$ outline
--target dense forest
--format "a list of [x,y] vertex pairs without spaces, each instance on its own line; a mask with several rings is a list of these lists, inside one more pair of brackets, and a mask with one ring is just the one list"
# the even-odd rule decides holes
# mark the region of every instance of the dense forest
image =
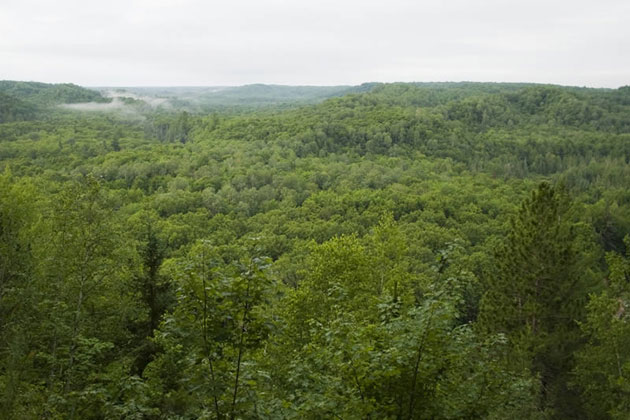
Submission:
[[[460,83],[369,84],[356,87],[286,88],[255,85],[210,97],[204,90],[177,100],[178,90],[124,90],[117,99],[78,86],[2,81],[0,89],[0,417],[11,419],[628,419],[630,407],[630,88],[592,89],[530,84]],[[170,98],[152,106],[149,96]],[[103,104],[84,111],[75,104]]]

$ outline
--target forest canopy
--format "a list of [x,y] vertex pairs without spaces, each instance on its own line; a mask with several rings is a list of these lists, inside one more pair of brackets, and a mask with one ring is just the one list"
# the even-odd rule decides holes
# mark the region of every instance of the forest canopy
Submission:
[[[480,83],[403,83],[311,88],[252,85],[212,95],[205,89],[128,89],[112,99],[105,91],[64,84],[0,81],[0,412],[8,418],[83,419],[309,418],[386,419],[517,418],[625,419],[630,409],[630,309],[630,88],[596,89],[530,84]],[[94,113],[67,107],[66,103],[118,104]]]

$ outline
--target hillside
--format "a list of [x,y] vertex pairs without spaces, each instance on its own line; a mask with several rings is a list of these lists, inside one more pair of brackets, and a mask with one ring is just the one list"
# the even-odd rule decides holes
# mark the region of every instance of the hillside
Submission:
[[52,112],[52,107],[58,105],[91,102],[107,102],[97,91],[86,89],[73,84],[50,84],[35,82],[27,82],[0,80],[0,122],[27,120],[33,119],[46,112]]
[[[125,105],[141,110],[141,115],[119,112],[52,112],[46,87],[3,83],[0,98],[8,104],[0,130],[0,390],[0,408],[12,418],[339,418],[350,419],[379,418],[622,418],[630,409],[626,395],[630,355],[617,349],[630,345],[629,311],[624,310],[630,300],[630,88],[596,89],[522,83],[398,83],[324,88],[253,85],[210,92],[209,88],[129,88]],[[103,101],[98,93],[62,84],[63,100]],[[150,99],[168,99],[170,106],[150,106]]]

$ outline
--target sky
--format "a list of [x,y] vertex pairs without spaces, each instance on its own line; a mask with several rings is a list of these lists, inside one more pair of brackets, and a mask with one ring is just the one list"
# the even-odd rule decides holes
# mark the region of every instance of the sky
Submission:
[[70,82],[85,86],[224,86],[257,83],[300,85],[355,85],[365,82],[460,81],[531,82],[579,86],[616,88],[630,83],[630,0],[340,0],[45,0],[0,0],[0,79],[41,81],[51,83]]

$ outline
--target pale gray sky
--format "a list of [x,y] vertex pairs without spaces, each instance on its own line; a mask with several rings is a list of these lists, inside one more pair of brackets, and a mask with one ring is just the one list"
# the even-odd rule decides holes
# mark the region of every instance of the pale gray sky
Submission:
[[356,84],[369,81],[517,81],[600,87],[615,87],[630,84],[630,0],[385,0],[381,1],[363,0],[98,0],[0,0],[0,79],[71,82],[87,86],[113,86],[238,85],[252,83],[303,84],[315,85]]

